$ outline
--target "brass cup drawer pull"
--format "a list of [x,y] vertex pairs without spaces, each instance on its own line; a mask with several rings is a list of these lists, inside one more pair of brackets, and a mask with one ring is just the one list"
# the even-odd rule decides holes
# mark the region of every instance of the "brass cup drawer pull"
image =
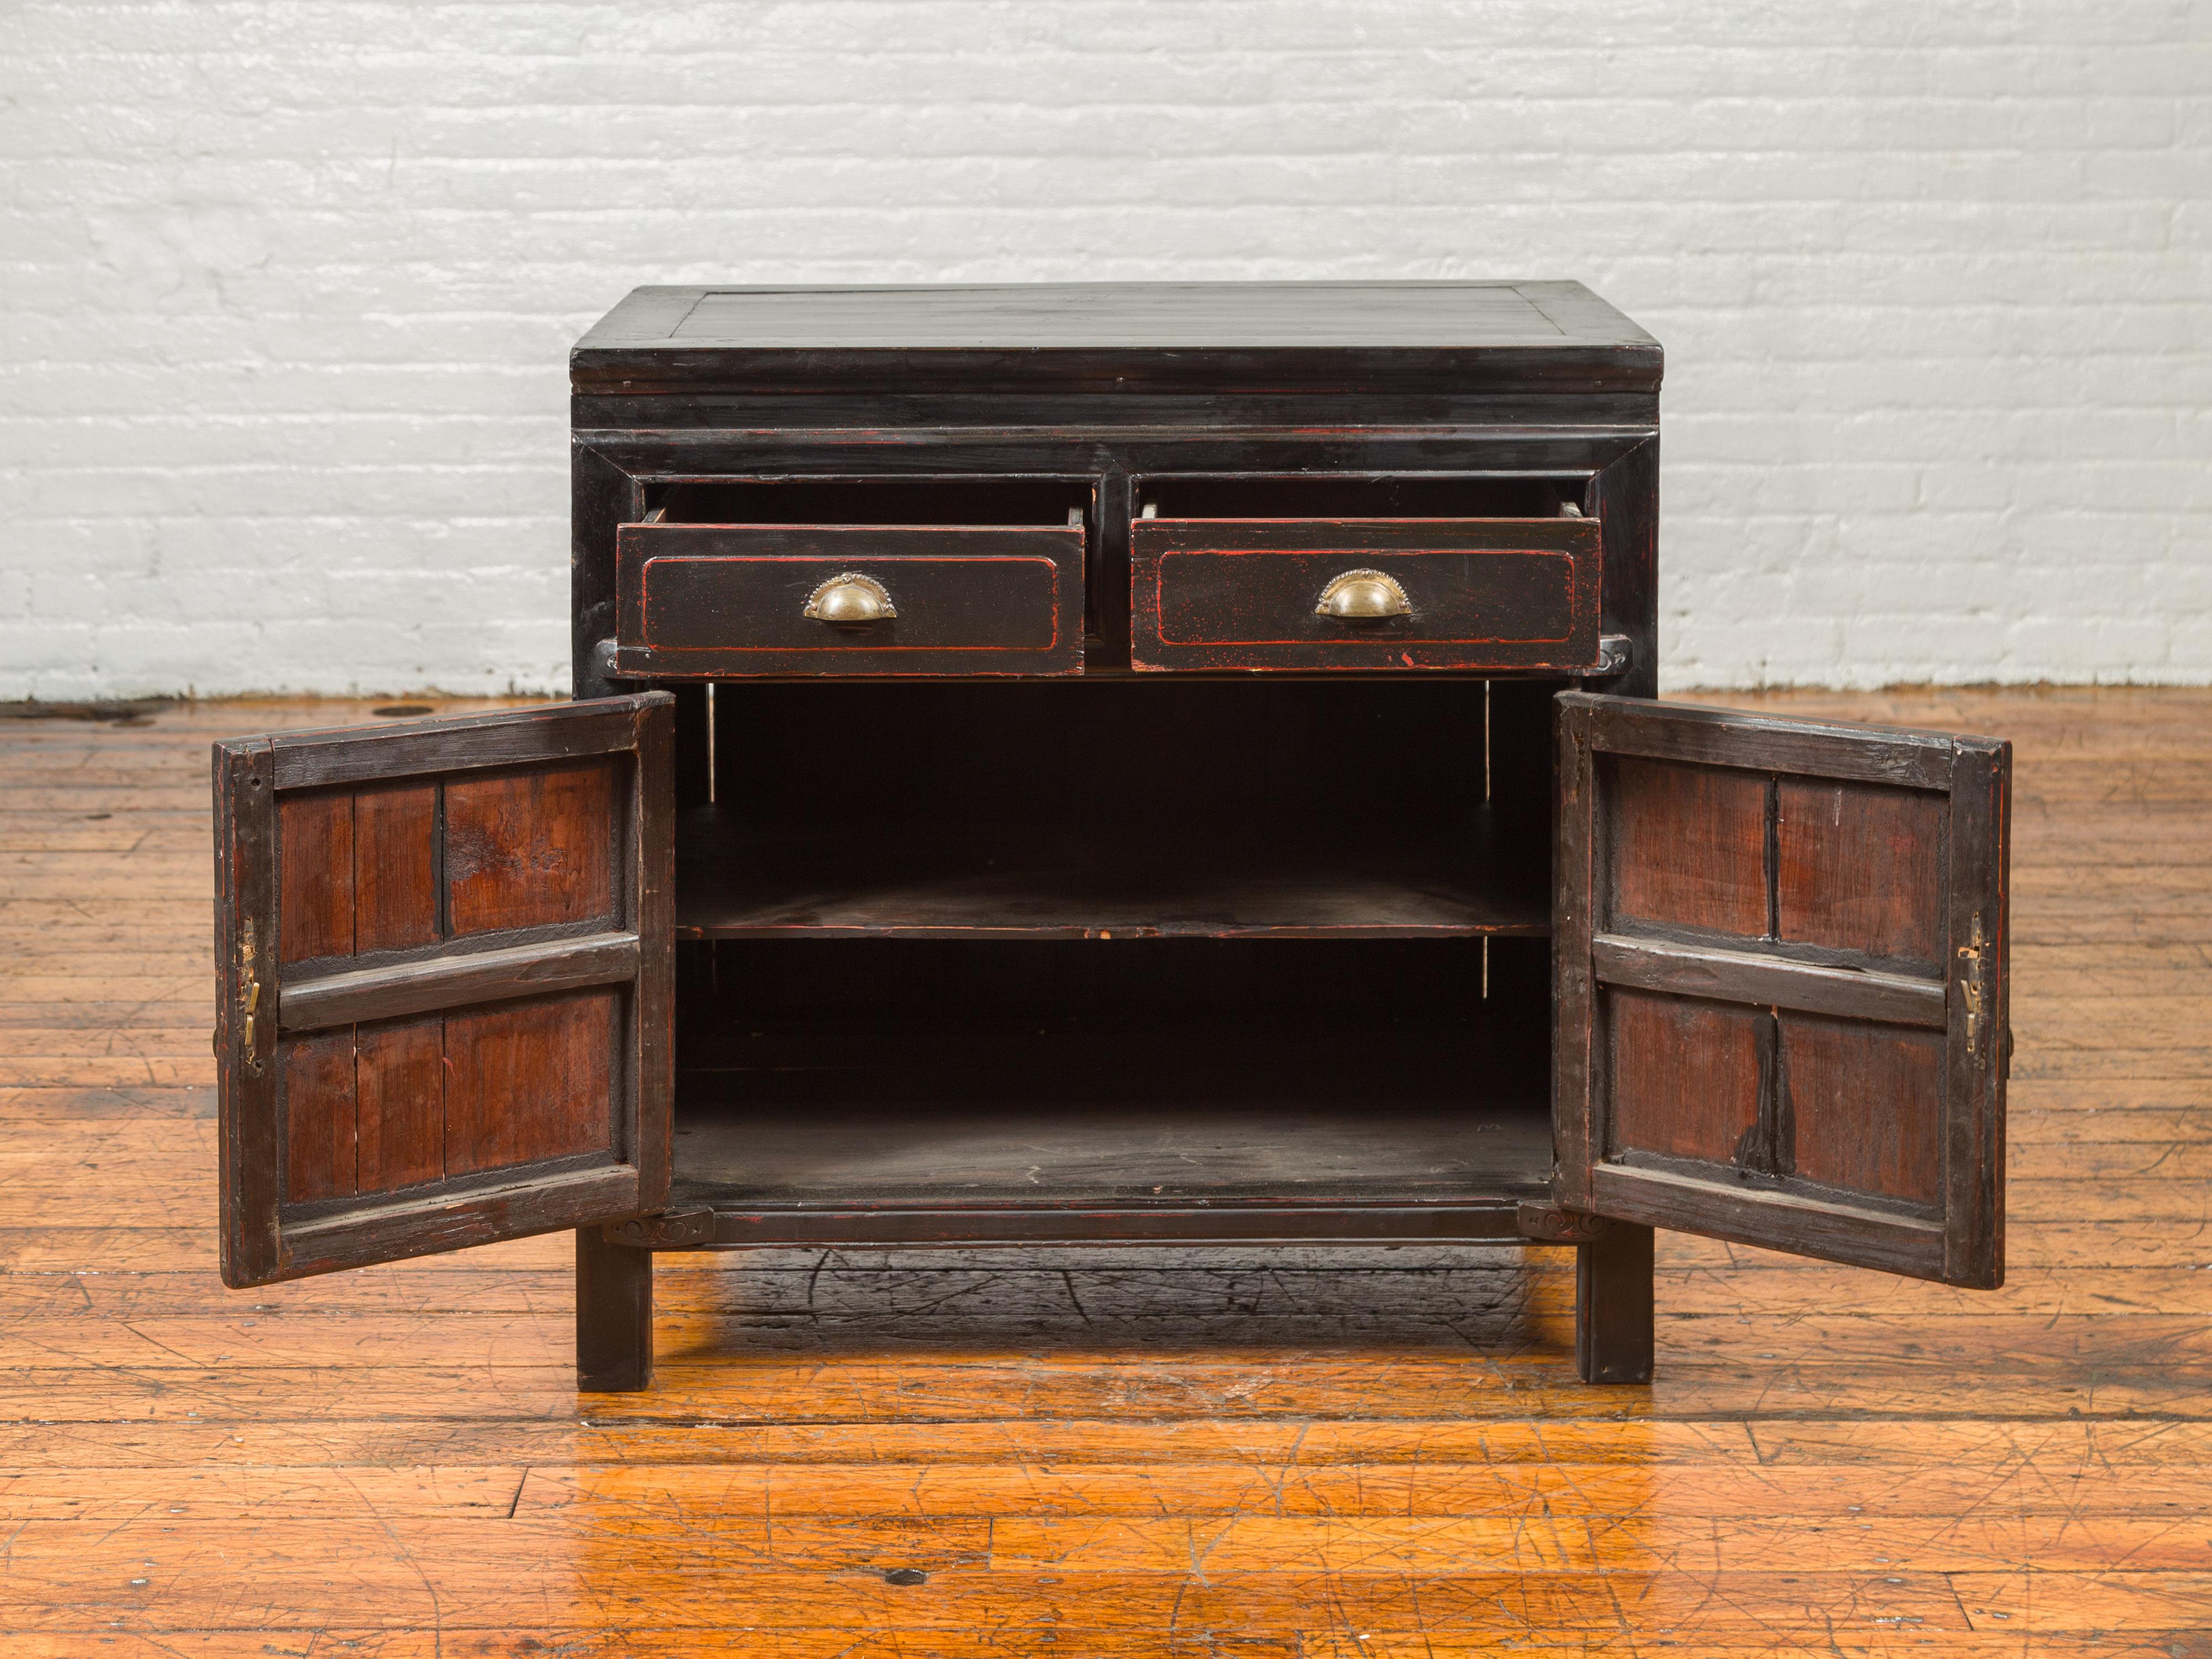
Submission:
[[1389,574],[1372,569],[1354,569],[1337,575],[1326,585],[1316,607],[1316,614],[1346,622],[1373,621],[1412,614],[1412,606],[1403,586]]
[[897,612],[884,585],[866,574],[846,572],[828,579],[812,592],[803,611],[805,617],[838,627],[860,627],[896,617]]

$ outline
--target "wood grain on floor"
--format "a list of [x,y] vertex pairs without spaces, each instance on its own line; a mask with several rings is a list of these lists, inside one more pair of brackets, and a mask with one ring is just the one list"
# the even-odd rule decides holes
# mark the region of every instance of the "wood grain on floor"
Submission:
[[2212,692],[2075,690],[1714,697],[1711,701],[2002,734],[2018,744],[2008,1285],[1972,1293],[1662,1235],[1658,1379],[1650,1389],[1583,1388],[1573,1377],[1571,1258],[1563,1251],[1066,1250],[661,1257],[657,1388],[639,1396],[574,1394],[566,1236],[236,1294],[216,1282],[207,743],[216,735],[367,719],[367,703],[184,704],[121,723],[0,720],[0,1653],[15,1656],[1232,1656],[1238,1659],[1783,1652],[2212,1656]]

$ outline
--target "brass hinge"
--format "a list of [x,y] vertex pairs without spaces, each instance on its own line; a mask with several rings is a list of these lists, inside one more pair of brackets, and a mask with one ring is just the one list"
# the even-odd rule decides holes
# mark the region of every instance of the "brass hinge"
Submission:
[[714,1211],[707,1206],[652,1213],[604,1224],[601,1236],[611,1244],[647,1249],[682,1249],[698,1246],[712,1242]]
[[1986,1013],[1987,944],[1982,914],[1977,911],[1971,919],[1970,944],[1958,947],[1956,953],[1960,963],[1960,991],[1966,1014],[1965,1036],[1970,1051],[1976,1047],[1978,1030]]
[[1524,1201],[1518,1206],[1517,1227],[1522,1237],[1552,1243],[1580,1243],[1594,1239],[1608,1226],[1604,1218],[1537,1202]]
[[248,1066],[257,1066],[255,1017],[262,990],[255,970],[255,934],[253,922],[249,919],[243,921],[240,960],[239,1017],[242,1029],[242,1056]]

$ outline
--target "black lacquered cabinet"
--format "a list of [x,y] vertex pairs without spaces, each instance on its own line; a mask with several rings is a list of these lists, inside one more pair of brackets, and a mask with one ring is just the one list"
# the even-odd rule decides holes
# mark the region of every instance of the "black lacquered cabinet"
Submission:
[[556,1227],[577,1227],[583,1386],[646,1385],[654,1250],[804,1243],[1569,1241],[1579,1249],[1578,1352],[1591,1382],[1650,1375],[1655,1224],[1970,1285],[2001,1278],[2008,750],[1992,741],[1668,707],[1655,692],[1659,346],[1574,283],[638,290],[573,354],[573,706],[220,748],[226,1273],[243,1285]]

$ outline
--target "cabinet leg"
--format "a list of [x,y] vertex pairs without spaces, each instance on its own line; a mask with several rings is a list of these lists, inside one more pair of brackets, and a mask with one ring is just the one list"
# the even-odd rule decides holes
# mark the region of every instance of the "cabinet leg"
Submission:
[[1581,1378],[1589,1383],[1648,1383],[1654,1364],[1654,1237],[1652,1228],[1613,1222],[1577,1250],[1576,1322],[1577,1360]]
[[651,1386],[653,1365],[652,1251],[608,1244],[596,1226],[576,1231],[576,1355],[578,1390],[584,1392],[639,1391]]

